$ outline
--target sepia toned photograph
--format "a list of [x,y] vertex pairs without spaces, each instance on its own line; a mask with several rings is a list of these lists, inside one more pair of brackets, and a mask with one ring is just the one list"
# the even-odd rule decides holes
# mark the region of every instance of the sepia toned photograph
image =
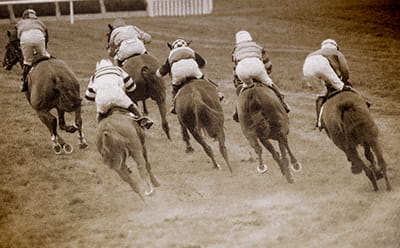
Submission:
[[0,248],[292,248],[400,248],[400,2],[394,0],[20,0],[0,0],[0,128]]

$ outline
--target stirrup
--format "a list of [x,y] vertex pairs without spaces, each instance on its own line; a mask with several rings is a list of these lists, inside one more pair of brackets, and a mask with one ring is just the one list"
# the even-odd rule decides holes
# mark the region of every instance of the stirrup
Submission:
[[174,105],[172,108],[171,106],[170,113],[172,114],[176,114],[176,111]]
[[150,121],[150,118],[146,117],[142,116],[144,117],[137,118],[139,119],[137,120],[140,126],[146,128],[146,129],[150,129],[151,127],[154,123],[151,119]]

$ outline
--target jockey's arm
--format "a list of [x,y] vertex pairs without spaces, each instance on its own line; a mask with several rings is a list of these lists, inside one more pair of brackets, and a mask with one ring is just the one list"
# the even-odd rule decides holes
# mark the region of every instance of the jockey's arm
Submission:
[[47,50],[47,45],[49,41],[49,37],[48,30],[46,27],[45,32],[45,44]]
[[341,53],[338,54],[339,65],[341,76],[341,80],[345,83],[347,83],[349,79],[349,70],[347,62],[343,54]]
[[203,68],[205,66],[206,62],[206,61],[202,56],[195,52],[195,59],[197,63],[199,66],[199,68]]
[[162,77],[166,75],[171,72],[171,66],[168,60],[168,58],[165,63],[157,70],[156,75],[156,76],[161,77]]
[[151,35],[145,32],[139,28],[135,26],[134,25],[134,29],[138,32],[139,36],[138,35],[139,39],[140,39],[146,44],[150,43],[152,39]]
[[269,58],[268,54],[266,53],[265,49],[262,49],[262,61],[264,64],[266,70],[269,75],[272,71],[272,63]]
[[91,76],[89,80],[88,88],[87,89],[85,93],[85,99],[89,100],[90,101],[95,101],[96,92],[95,91],[93,87],[93,76]]

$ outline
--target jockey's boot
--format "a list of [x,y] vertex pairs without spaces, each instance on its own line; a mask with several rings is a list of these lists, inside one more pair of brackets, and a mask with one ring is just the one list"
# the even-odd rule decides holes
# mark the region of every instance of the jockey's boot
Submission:
[[28,82],[27,77],[31,68],[31,66],[26,64],[24,64],[23,67],[23,84],[21,90],[21,92],[27,92],[28,90]]
[[104,119],[107,115],[108,114],[102,113],[99,112],[97,115],[97,121],[99,122]]
[[131,104],[128,108],[128,110],[136,116],[137,116],[138,120],[137,120],[140,126],[145,128],[148,129],[155,123],[148,117],[143,115],[140,110],[135,104]]
[[317,115],[315,127],[319,128],[320,132],[322,129],[323,128],[319,125],[320,119],[320,112],[326,96],[318,96],[316,100],[316,113]]
[[123,64],[123,61],[117,59],[116,61],[118,66],[122,68]]
[[222,92],[218,91],[217,94],[220,102],[221,101],[224,99],[224,94]]
[[280,92],[277,86],[273,83],[272,83],[270,87],[276,94],[280,100],[287,113],[291,112],[290,111],[290,108],[288,104],[284,101],[284,95],[280,93]]
[[237,113],[237,108],[235,108],[235,111],[232,117],[232,118],[235,122],[239,122],[238,111]]
[[175,97],[179,89],[179,86],[177,85],[172,85],[172,97],[173,105],[170,110],[170,113],[175,114],[176,114],[175,105]]

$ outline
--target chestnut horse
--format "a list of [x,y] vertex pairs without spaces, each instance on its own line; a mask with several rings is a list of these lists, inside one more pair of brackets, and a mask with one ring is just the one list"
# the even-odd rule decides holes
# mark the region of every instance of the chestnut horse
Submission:
[[[379,134],[378,129],[374,121],[364,100],[360,95],[350,91],[342,91],[329,98],[323,106],[323,110],[321,116],[321,124],[328,136],[338,148],[342,150],[346,155],[348,160],[352,165],[351,169],[353,174],[357,174],[363,171],[371,182],[375,191],[378,191],[377,180],[383,177],[385,178],[387,191],[391,191],[391,186],[388,180],[386,169],[387,166],[382,154],[382,149],[379,140]],[[370,166],[367,166],[360,157],[357,150],[357,146],[363,146],[365,157],[370,162]],[[379,167],[375,161],[374,154],[376,156]]]
[[[58,122],[60,129],[70,133],[79,132],[79,143],[81,150],[88,146],[83,134],[82,129],[81,107],[80,88],[79,82],[69,67],[61,60],[53,58],[37,58],[28,76],[28,89],[26,96],[30,104],[37,114],[40,119],[46,126],[50,132],[55,154],[60,154],[64,150],[65,153],[71,153],[73,150],[72,146],[64,141],[57,131],[57,118],[49,112],[56,108],[58,116]],[[6,47],[6,52],[3,62],[3,67],[10,71],[14,65],[19,62],[22,64],[23,56],[19,44],[16,40],[15,30],[7,32],[9,41]],[[66,125],[64,116],[65,112],[75,112],[75,123],[72,125]]]
[[145,191],[145,195],[150,195],[153,191],[153,186],[158,187],[159,183],[152,173],[151,170],[151,166],[148,160],[145,144],[145,134],[143,130],[139,125],[134,118],[130,116],[128,111],[122,108],[114,107],[109,111],[108,116],[100,121],[97,130],[97,139],[96,144],[99,152],[102,156],[105,162],[111,169],[115,170],[124,181],[129,184],[133,191],[137,193],[141,198],[144,201],[139,185],[130,176],[131,172],[126,163],[128,158],[132,157],[136,163],[140,175],[150,189]]
[[189,131],[197,142],[202,146],[206,154],[210,157],[215,168],[221,168],[214,158],[214,154],[211,148],[205,141],[202,135],[202,133],[206,134],[219,142],[219,149],[231,173],[232,171],[228,158],[227,149],[225,145],[224,120],[224,116],[221,104],[217,92],[216,87],[206,80],[204,79],[193,79],[184,84],[182,88],[178,92],[175,98],[176,113],[181,126],[183,138],[186,144],[186,152],[192,152],[193,149],[190,143]]
[[[266,149],[269,150],[273,158],[279,165],[281,172],[289,183],[293,183],[292,173],[288,166],[289,163],[287,158],[286,151],[288,152],[291,160],[292,170],[297,171],[301,171],[301,165],[292,153],[288,143],[289,123],[289,118],[279,99],[272,89],[260,83],[255,83],[253,87],[242,89],[238,97],[238,116],[242,131],[245,136],[256,153],[258,158],[259,165],[257,169],[261,174],[267,170],[267,166],[263,163],[262,154],[262,148],[259,143],[260,141]],[[280,155],[275,149],[269,140],[274,140],[278,141],[280,151]]]
[[[166,86],[164,80],[156,76],[155,74],[157,70],[161,65],[155,57],[147,53],[144,54],[132,56],[125,60],[122,66],[123,69],[131,76],[137,87],[134,91],[128,93],[128,95],[136,104],[140,101],[143,101],[144,114],[148,113],[145,101],[146,99],[150,98],[155,101],[158,106],[161,118],[162,127],[169,140],[171,139],[169,131],[169,125],[166,117],[167,113],[166,100]],[[109,41],[113,27],[109,24],[109,31],[107,35]]]

